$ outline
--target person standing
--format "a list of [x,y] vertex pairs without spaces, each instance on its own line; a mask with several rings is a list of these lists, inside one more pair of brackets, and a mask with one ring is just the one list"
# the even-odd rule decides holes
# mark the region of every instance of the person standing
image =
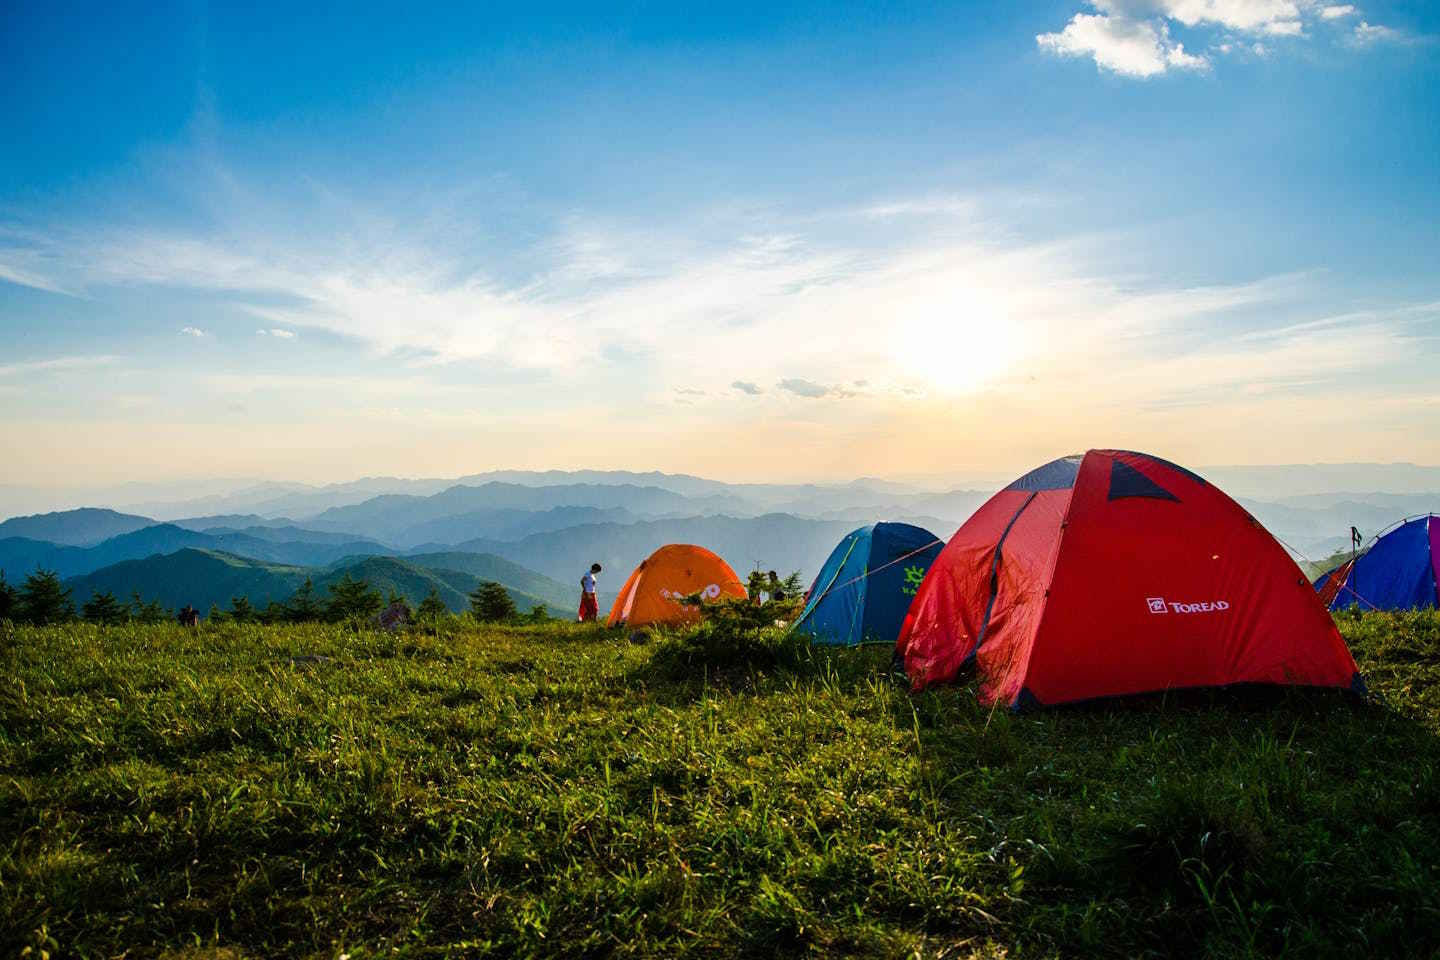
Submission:
[[580,601],[578,617],[578,622],[595,622],[598,616],[598,604],[596,592],[596,580],[598,575],[602,570],[601,564],[593,563],[588,571],[581,578],[582,595]]
[[747,579],[747,593],[749,601],[753,604],[758,605],[764,603],[765,577],[757,568],[750,573]]
[[783,584],[779,579],[776,570],[769,570],[767,578],[767,591],[770,601],[778,602],[786,599],[786,595],[783,588]]

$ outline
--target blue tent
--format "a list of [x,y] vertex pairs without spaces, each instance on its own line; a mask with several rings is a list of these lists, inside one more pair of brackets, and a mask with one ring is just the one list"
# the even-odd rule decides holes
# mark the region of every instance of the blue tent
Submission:
[[817,644],[848,645],[872,642],[894,643],[910,604],[927,570],[943,548],[944,542],[926,529],[903,523],[879,523],[852,531],[834,548],[810,590],[806,607],[792,629],[812,636]]
[[[1357,606],[1361,609],[1395,610],[1437,607],[1440,603],[1437,579],[1440,575],[1440,517],[1434,514],[1409,519],[1377,539],[1367,552],[1360,556],[1347,571],[1343,568],[1332,573],[1346,576],[1343,585],[1330,587],[1334,597],[1329,607],[1336,610]],[[1323,592],[1331,573],[1317,579],[1317,589]]]

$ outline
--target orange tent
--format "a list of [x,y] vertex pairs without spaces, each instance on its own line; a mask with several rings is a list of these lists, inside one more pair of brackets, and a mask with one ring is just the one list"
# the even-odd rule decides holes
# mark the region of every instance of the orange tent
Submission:
[[660,548],[636,568],[619,591],[607,621],[611,627],[623,623],[636,627],[659,623],[668,624],[691,622],[699,619],[698,609],[678,603],[680,598],[697,593],[707,600],[729,597],[743,599],[747,597],[746,589],[730,566],[716,554],[702,547],[686,544],[672,544]]

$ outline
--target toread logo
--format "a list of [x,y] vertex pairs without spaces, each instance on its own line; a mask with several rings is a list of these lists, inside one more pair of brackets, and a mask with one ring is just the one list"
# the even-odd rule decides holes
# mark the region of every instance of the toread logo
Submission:
[[1163,614],[1171,611],[1183,614],[1192,614],[1222,612],[1230,609],[1230,604],[1224,600],[1189,602],[1167,602],[1164,598],[1152,597],[1146,599],[1147,607],[1152,614]]

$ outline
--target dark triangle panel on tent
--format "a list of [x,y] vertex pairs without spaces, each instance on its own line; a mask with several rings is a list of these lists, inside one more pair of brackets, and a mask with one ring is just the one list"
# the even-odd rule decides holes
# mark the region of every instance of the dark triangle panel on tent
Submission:
[[1205,486],[1209,483],[1203,477],[1184,467],[1162,458],[1147,454],[1124,451],[1116,451],[1124,453],[1174,471],[1184,476],[1199,485]]
[[1140,497],[1178,502],[1179,498],[1133,467],[1117,459],[1113,461],[1109,480],[1108,499],[1112,501],[1128,497]]

